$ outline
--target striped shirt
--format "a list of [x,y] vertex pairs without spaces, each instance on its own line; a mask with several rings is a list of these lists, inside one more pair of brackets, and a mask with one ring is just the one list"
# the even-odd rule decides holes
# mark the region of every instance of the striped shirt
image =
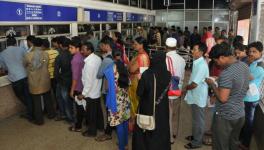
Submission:
[[216,102],[216,114],[227,120],[235,120],[245,116],[244,105],[243,99],[246,95],[247,91],[249,87],[249,80],[250,74],[248,66],[244,63],[240,61],[238,61],[233,64],[227,68],[223,70],[219,77],[219,79],[218,84],[220,88],[230,89],[231,91],[227,102],[226,103],[222,103],[219,101]]
[[45,51],[48,53],[49,57],[48,72],[49,70],[50,78],[53,79],[54,77],[54,72],[55,60],[59,53],[57,50],[50,49]]

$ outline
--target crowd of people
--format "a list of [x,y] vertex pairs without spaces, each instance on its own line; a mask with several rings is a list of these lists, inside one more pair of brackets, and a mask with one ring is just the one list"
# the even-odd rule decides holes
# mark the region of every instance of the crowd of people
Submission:
[[[210,49],[215,43],[221,43],[222,41],[226,41],[227,43],[231,43],[230,46],[234,45],[232,44],[235,38],[234,32],[233,30],[229,30],[228,35],[226,30],[224,29],[220,31],[220,27],[215,27],[215,28],[214,32],[211,26],[207,27],[203,27],[202,33],[200,35],[200,33],[197,26],[194,27],[192,33],[187,26],[184,28],[184,32],[180,27],[171,26],[170,28],[164,27],[165,28],[157,27],[152,27],[149,29],[148,36],[147,35],[150,44],[152,45],[161,46],[166,46],[166,40],[168,37],[172,37],[176,39],[177,41],[177,48],[184,48],[193,47],[195,43],[201,42],[206,43]],[[138,33],[143,36],[143,31],[140,30],[136,33]]]
[[[49,119],[53,119],[57,121],[66,121],[69,125],[68,129],[72,132],[79,132],[86,137],[94,137],[97,142],[112,140],[112,132],[116,130],[119,150],[128,150],[129,133],[132,133],[132,150],[170,150],[173,143],[178,136],[180,108],[182,98],[192,109],[192,134],[185,139],[190,142],[183,147],[187,149],[201,148],[203,144],[210,145],[216,150],[235,150],[240,149],[245,150],[249,149],[253,129],[254,111],[263,96],[261,89],[264,78],[264,63],[262,58],[263,46],[261,42],[253,42],[247,46],[243,45],[243,39],[240,35],[235,37],[231,29],[228,36],[225,30],[220,31],[216,26],[214,34],[211,27],[203,28],[204,34],[200,36],[195,26],[192,35],[186,26],[185,31],[173,26],[169,29],[165,28],[151,27],[148,33],[142,31],[133,39],[132,47],[136,54],[130,60],[127,56],[125,45],[120,32],[114,32],[111,37],[107,34],[98,42],[93,39],[92,32],[88,32],[86,37],[77,36],[70,38],[62,36],[53,38],[51,41],[32,36],[27,37],[27,48],[16,46],[16,39],[12,37],[7,38],[7,48],[0,53],[0,66],[8,71],[8,78],[11,82],[15,94],[26,107],[26,112],[21,115],[33,124],[44,125],[44,114]],[[177,52],[177,48],[190,46],[193,64],[189,81],[186,86],[184,83],[186,62]],[[210,113],[214,114],[210,131],[205,131],[205,108],[209,105],[215,105]],[[148,45],[166,46],[166,51],[158,51],[149,55],[148,50]],[[204,140],[204,135],[209,135],[212,141]],[[97,134],[98,129],[105,132],[101,135]]]

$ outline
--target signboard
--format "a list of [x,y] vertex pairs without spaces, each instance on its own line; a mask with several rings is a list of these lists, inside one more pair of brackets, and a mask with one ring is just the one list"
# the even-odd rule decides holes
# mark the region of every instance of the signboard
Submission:
[[144,21],[145,19],[145,15],[132,13],[126,13],[126,21]]
[[72,7],[54,6],[47,5],[33,4],[18,3],[12,2],[8,2],[0,1],[0,21],[77,21],[77,8]]
[[100,21],[103,22],[112,22],[123,21],[123,14],[122,12],[108,11],[102,10],[88,9],[83,10],[85,11],[85,21],[89,21],[96,22]]

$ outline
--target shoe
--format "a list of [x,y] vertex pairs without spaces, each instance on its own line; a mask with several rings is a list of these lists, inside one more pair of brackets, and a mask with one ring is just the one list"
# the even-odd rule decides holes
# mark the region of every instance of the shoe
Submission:
[[42,122],[32,121],[33,124],[40,126],[44,125],[44,122]]
[[24,113],[25,114],[20,114],[20,118],[23,118],[29,120],[33,120],[33,117],[29,115]]
[[102,135],[101,135],[95,138],[95,140],[99,142],[103,142],[109,140],[113,139],[112,138],[110,135],[104,134]]
[[195,146],[190,143],[187,144],[183,146],[187,149],[197,149],[202,147],[200,146]]
[[57,116],[55,115],[48,115],[47,118],[49,119],[53,119]]
[[66,119],[63,117],[57,116],[55,119],[55,121],[61,121]]
[[96,137],[96,134],[92,134],[88,132],[90,131],[86,131],[81,134],[85,137]]
[[73,127],[75,126],[71,126],[67,129],[69,129],[69,131],[74,132],[81,132],[82,131],[81,127],[80,129]]
[[202,143],[207,146],[212,146],[212,137],[210,136],[204,136],[203,139]]

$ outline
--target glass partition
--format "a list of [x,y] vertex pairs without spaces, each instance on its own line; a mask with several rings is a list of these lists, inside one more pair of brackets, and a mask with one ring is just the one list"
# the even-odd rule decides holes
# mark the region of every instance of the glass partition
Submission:
[[138,1],[140,0],[130,0],[130,6],[138,7]]
[[34,35],[45,35],[60,34],[70,34],[70,25],[34,25],[33,27],[33,31]]
[[129,0],[118,0],[118,3],[121,4],[125,5],[129,5]]
[[30,31],[30,26],[28,25],[9,25],[7,26],[0,26],[0,37],[5,37],[9,36],[16,37],[20,37],[29,35]]
[[188,21],[198,21],[198,10],[186,10],[185,13],[185,20]]
[[199,13],[199,20],[202,21],[212,21],[212,10],[200,10]]

